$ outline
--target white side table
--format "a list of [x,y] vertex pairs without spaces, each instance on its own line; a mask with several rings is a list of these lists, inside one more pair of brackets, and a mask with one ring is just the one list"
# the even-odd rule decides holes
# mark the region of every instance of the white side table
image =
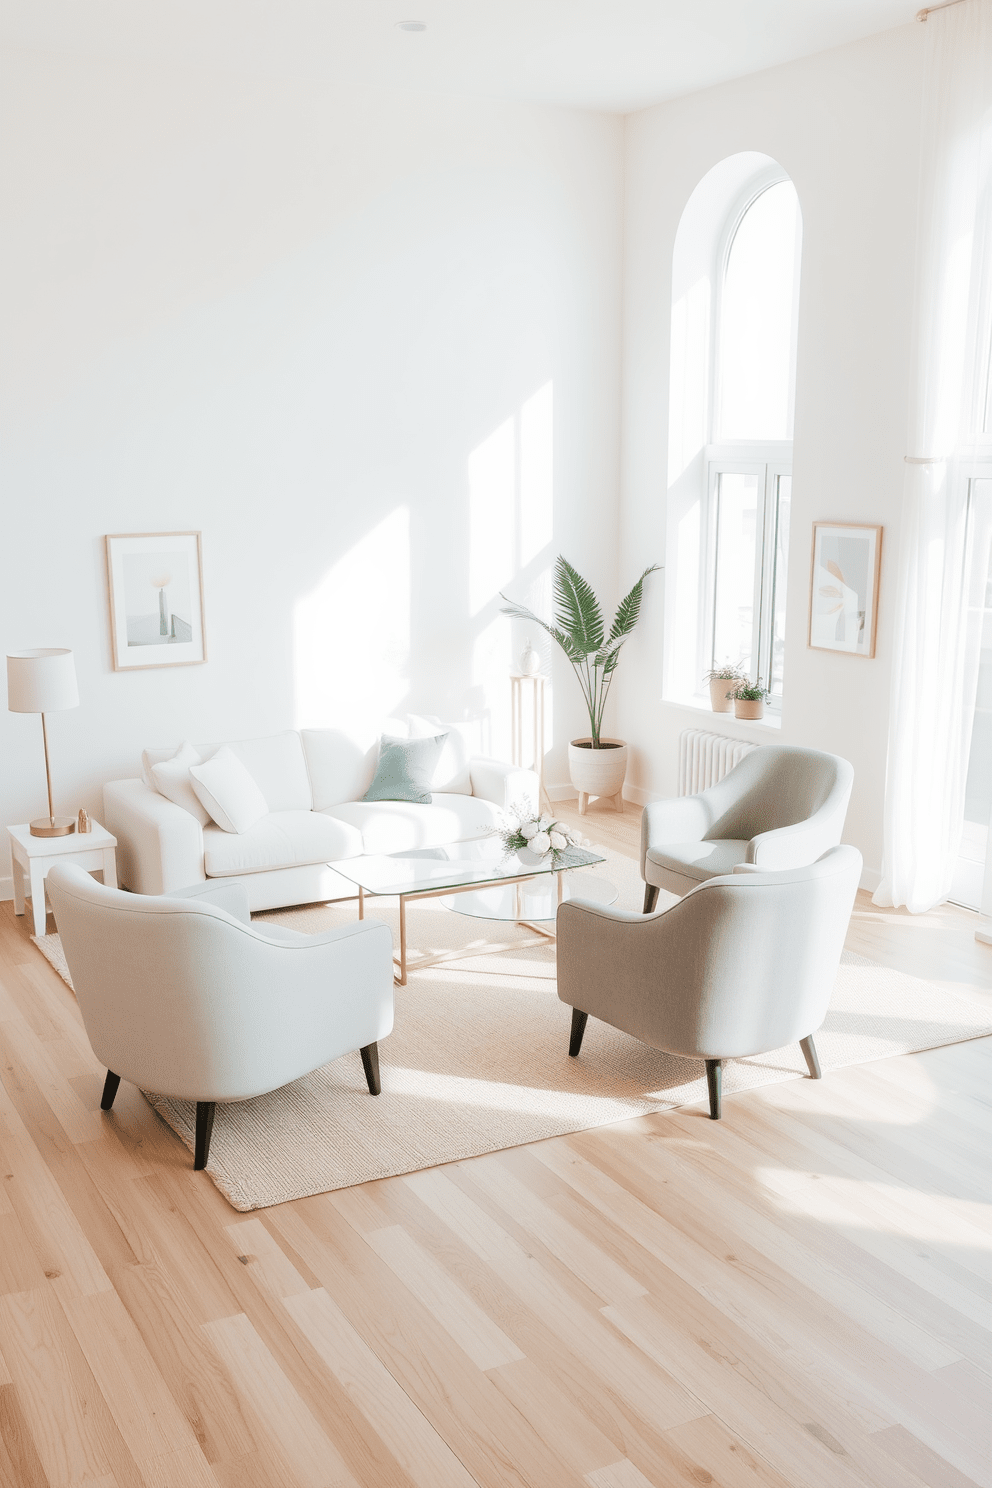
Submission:
[[25,914],[25,895],[31,899],[35,936],[43,936],[46,932],[46,902],[44,878],[55,863],[71,861],[87,871],[102,870],[104,885],[117,888],[116,857],[116,838],[94,820],[89,833],[73,833],[67,836],[48,838],[32,836],[26,823],[7,827],[11,851],[15,914]]

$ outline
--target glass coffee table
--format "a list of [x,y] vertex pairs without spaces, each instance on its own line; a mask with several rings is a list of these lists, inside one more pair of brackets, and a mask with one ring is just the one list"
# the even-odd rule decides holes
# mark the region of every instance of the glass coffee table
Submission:
[[[497,839],[484,839],[442,847],[410,849],[392,855],[365,855],[331,863],[331,868],[358,886],[358,918],[364,918],[366,896],[395,896],[399,898],[400,942],[398,985],[407,984],[406,903],[410,900],[433,898],[450,899],[449,908],[481,918],[517,922],[553,939],[555,933],[536,922],[555,919],[558,904],[570,896],[571,883],[565,881],[572,870],[606,861],[602,854],[586,848],[567,848],[560,856],[561,868],[552,869],[550,855],[542,859],[526,852],[508,853]],[[610,904],[617,898],[617,888],[603,880],[586,876],[575,882],[575,895]]]

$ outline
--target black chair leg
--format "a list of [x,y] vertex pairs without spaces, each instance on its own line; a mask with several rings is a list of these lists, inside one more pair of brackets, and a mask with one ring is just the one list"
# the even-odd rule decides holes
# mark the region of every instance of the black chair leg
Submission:
[[381,1084],[377,1043],[373,1042],[360,1049],[361,1056],[369,1090],[372,1095],[377,1095],[381,1093]]
[[709,1111],[710,1119],[715,1120],[721,1119],[722,1071],[722,1061],[708,1059],[705,1061],[709,1101]]
[[806,1062],[810,1077],[814,1079],[823,1078],[812,1034],[799,1042]]
[[656,905],[659,893],[659,887],[651,884],[645,884],[645,890],[643,908],[643,913],[652,913]]
[[569,1047],[569,1056],[576,1057],[580,1051],[588,1018],[588,1014],[574,1007],[572,1012],[570,1042]]
[[194,1170],[202,1170],[206,1167],[214,1121],[216,1102],[197,1102],[196,1111]]
[[101,1110],[108,1111],[112,1108],[119,1086],[121,1077],[108,1069],[104,1086],[101,1102]]

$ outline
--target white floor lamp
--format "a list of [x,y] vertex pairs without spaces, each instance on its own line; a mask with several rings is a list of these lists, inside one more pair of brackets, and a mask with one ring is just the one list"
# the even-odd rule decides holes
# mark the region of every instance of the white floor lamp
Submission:
[[39,837],[54,837],[68,835],[75,830],[75,817],[56,817],[53,809],[46,720],[45,713],[73,708],[79,704],[78,691],[72,650],[45,648],[7,654],[8,711],[41,714],[49,811],[48,816],[30,821],[30,834]]

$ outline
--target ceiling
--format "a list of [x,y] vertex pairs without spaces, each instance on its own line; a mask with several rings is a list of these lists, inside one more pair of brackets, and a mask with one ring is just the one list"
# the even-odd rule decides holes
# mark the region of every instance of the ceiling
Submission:
[[[481,94],[623,113],[911,22],[922,0],[0,0],[0,45],[250,72],[275,72],[320,79],[327,84]],[[421,33],[402,32],[396,23],[413,19],[428,23]]]

